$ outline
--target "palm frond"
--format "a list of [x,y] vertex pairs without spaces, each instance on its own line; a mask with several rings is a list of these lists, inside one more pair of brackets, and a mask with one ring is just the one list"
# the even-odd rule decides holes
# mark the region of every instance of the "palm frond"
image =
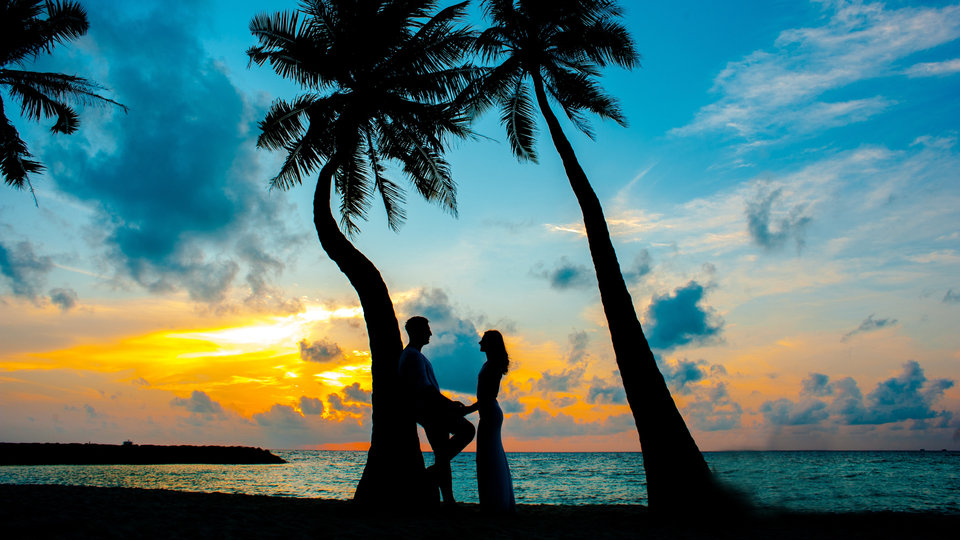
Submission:
[[387,178],[384,174],[386,170],[382,163],[372,134],[368,132],[366,136],[367,148],[367,158],[371,165],[371,169],[374,179],[374,187],[381,195],[388,222],[388,227],[395,232],[399,231],[406,219],[406,213],[403,207],[405,200],[405,194],[402,188]]
[[627,126],[627,121],[620,108],[617,100],[606,93],[598,83],[590,77],[582,74],[561,69],[553,68],[544,70],[549,76],[551,82],[548,86],[552,95],[566,110],[580,111],[585,110],[597,115],[604,119],[610,119],[625,127]]
[[42,172],[45,168],[38,162],[30,159],[31,155],[28,150],[25,142],[21,139],[17,130],[3,112],[2,100],[0,103],[0,172],[3,176],[5,184],[21,190],[27,186],[33,191],[28,175]]
[[[585,113],[592,113],[625,126],[626,120],[616,99],[606,93],[597,81],[603,67],[613,64],[629,69],[638,66],[640,58],[632,38],[619,20],[624,12],[616,0],[482,0],[481,5],[484,15],[491,23],[491,27],[480,33],[473,49],[485,62],[507,59],[499,66],[485,72],[482,83],[473,82],[467,88],[463,100],[469,103],[468,112],[474,116],[484,113],[494,101],[500,105],[500,118],[506,129],[511,148],[521,161],[534,151],[535,125],[532,121],[532,107],[528,89],[521,86],[526,76],[535,75],[542,78],[547,96],[558,104],[577,129],[592,138],[595,134]],[[511,62],[510,69],[500,71]]]
[[275,102],[260,125],[262,133],[258,140],[258,147],[289,152],[282,169],[272,184],[284,189],[298,183],[323,160],[338,158],[334,185],[341,198],[341,227],[350,237],[359,232],[358,221],[366,218],[372,196],[378,191],[387,213],[389,228],[399,230],[404,220],[405,191],[389,178],[386,162],[396,162],[419,194],[456,215],[456,186],[442,153],[451,139],[472,136],[465,102],[466,90],[482,75],[482,70],[462,60],[472,49],[476,34],[463,24],[466,1],[437,11],[438,0],[302,0],[297,17],[291,14],[260,15],[250,23],[259,45],[248,50],[251,65],[269,64],[277,73],[314,91],[309,99]]
[[71,134],[77,131],[80,125],[79,116],[72,108],[61,103],[55,101],[55,108],[57,116],[57,122],[50,128],[53,133]]
[[[51,0],[4,1],[0,26],[0,35],[4,36],[0,50],[0,66],[12,63],[22,65],[34,59],[41,53],[51,53],[55,45],[74,40],[84,35],[89,27],[85,10],[78,2]],[[45,10],[48,18],[40,18]]]
[[47,0],[46,4],[47,8],[46,30],[50,41],[60,44],[74,40],[85,35],[89,28],[86,10],[77,2],[53,0]]
[[501,112],[500,121],[504,124],[511,149],[518,160],[525,161],[538,162],[535,148],[537,133],[534,104],[528,87],[525,83],[525,77],[519,73],[511,82],[513,87],[505,97],[501,99]]
[[257,140],[257,147],[261,149],[274,150],[279,150],[304,135],[306,128],[304,122],[307,112],[316,102],[319,97],[315,94],[306,94],[298,96],[293,102],[287,102],[278,98],[272,103],[265,118],[257,124],[262,131]]
[[[128,112],[128,108],[124,105],[96,93],[107,89],[105,87],[82,77],[64,74],[0,69],[0,86],[7,86],[12,96],[19,95],[15,99],[20,102],[24,110],[46,110],[41,102],[27,102],[39,95],[47,99],[63,103],[70,102],[85,106],[89,105],[98,107],[115,106],[121,108],[124,112]],[[41,117],[34,114],[30,117],[36,121]],[[43,113],[47,117],[53,116]]]
[[279,12],[271,14],[262,13],[256,15],[249,24],[249,30],[258,39],[259,45],[249,47],[246,52],[250,64],[262,65],[268,63],[277,74],[312,89],[322,89],[331,85],[332,81],[324,78],[317,68],[323,64],[324,47],[317,43],[315,28],[306,21],[301,22],[298,12]]
[[355,237],[360,231],[357,219],[367,220],[367,213],[372,195],[371,191],[369,174],[364,153],[361,146],[357,145],[354,150],[344,161],[335,174],[335,187],[341,198],[340,212],[341,216],[340,227],[348,237]]
[[409,128],[401,122],[392,122],[382,116],[378,122],[379,129],[378,136],[382,154],[399,162],[404,173],[408,176],[416,191],[427,201],[434,202],[452,215],[457,216],[456,184],[453,180],[449,165],[444,159],[440,148],[423,132]]
[[522,75],[522,69],[518,57],[511,56],[501,64],[493,68],[483,68],[457,98],[456,102],[462,106],[467,116],[472,120],[476,119],[505,98],[515,82],[515,78]]
[[329,160],[329,154],[323,151],[323,142],[328,136],[329,127],[320,122],[311,122],[306,132],[303,136],[289,142],[284,148],[288,153],[278,174],[270,180],[270,189],[290,190],[294,185],[302,184],[303,176],[307,175],[320,168],[320,164],[325,158]]
[[598,66],[603,67],[612,64],[628,69],[639,67],[641,57],[637,51],[635,43],[625,26],[620,23],[606,19],[602,19],[574,34],[565,33],[564,38],[578,41],[578,43],[562,44],[567,47],[579,49],[585,57]]

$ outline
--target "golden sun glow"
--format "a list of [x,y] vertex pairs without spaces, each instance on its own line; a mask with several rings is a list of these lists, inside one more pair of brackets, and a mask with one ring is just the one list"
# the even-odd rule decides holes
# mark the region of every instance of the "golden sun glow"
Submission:
[[[363,318],[359,307],[330,308],[309,305],[303,313],[235,321],[231,326],[215,328],[184,328],[99,343],[89,343],[54,351],[3,358],[0,362],[1,369],[88,370],[105,373],[118,382],[137,380],[145,387],[172,392],[181,398],[189,397],[193,391],[205,392],[213,400],[246,416],[267,410],[277,402],[294,403],[302,397],[323,397],[356,383],[366,390],[371,386],[369,351],[358,349],[366,344],[361,334],[344,325],[337,330],[336,320]],[[312,341],[311,336],[322,336],[344,346],[340,353],[326,362],[312,362],[301,358],[298,343],[304,339]]]
[[[358,307],[329,310],[319,306],[308,306],[304,312],[284,317],[270,317],[269,319],[242,326],[200,331],[169,333],[166,337],[178,339],[188,339],[206,341],[228,348],[218,351],[216,355],[242,354],[248,352],[270,348],[277,350],[296,350],[296,341],[309,334],[311,327],[319,322],[329,321],[336,318],[362,318],[362,310]],[[207,353],[186,353],[186,357],[207,356]]]

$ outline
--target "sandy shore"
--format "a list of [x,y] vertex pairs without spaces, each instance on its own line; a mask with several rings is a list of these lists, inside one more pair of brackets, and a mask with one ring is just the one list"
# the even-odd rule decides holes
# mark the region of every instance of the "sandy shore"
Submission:
[[544,539],[683,538],[698,539],[715,538],[878,539],[935,538],[955,539],[960,531],[960,515],[889,513],[839,514],[770,514],[721,525],[699,518],[695,509],[682,521],[663,522],[650,517],[643,506],[559,506],[521,505],[518,517],[495,519],[482,515],[476,505],[465,504],[459,513],[439,512],[419,517],[379,517],[366,515],[345,501],[117,488],[0,485],[0,521],[5,538],[258,538],[378,539],[387,538],[464,539]]

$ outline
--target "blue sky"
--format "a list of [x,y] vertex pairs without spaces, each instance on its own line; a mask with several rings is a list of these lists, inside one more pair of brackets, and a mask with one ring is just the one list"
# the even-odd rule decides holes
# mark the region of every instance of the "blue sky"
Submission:
[[[595,121],[596,142],[563,126],[605,209],[625,276],[674,396],[702,448],[940,448],[960,445],[960,336],[960,190],[957,143],[960,85],[960,5],[948,2],[644,2],[622,2],[644,67],[604,72],[603,85],[620,100],[630,127]],[[266,189],[283,156],[255,150],[256,124],[272,100],[299,92],[265,68],[247,68],[248,22],[256,12],[293,9],[294,2],[115,2],[87,1],[92,29],[86,37],[37,62],[36,69],[75,73],[98,80],[131,112],[85,108],[80,133],[52,138],[44,127],[13,120],[49,172],[35,179],[39,209],[28,194],[6,190],[0,208],[0,297],[3,440],[235,442],[281,447],[363,442],[369,426],[369,379],[361,367],[367,347],[351,287],[319,247],[311,222],[312,185],[281,192]],[[459,189],[459,220],[409,196],[407,223],[398,235],[387,229],[382,210],[375,207],[355,243],[382,271],[402,317],[428,312],[438,336],[426,350],[445,388],[466,401],[482,357],[474,345],[480,331],[502,328],[517,366],[504,383],[505,432],[511,449],[638,449],[619,383],[577,206],[549,140],[541,137],[539,166],[515,162],[494,115],[475,126],[488,140],[458,144],[448,154]],[[271,353],[247,366],[212,361],[229,353],[203,354],[216,339],[207,336],[167,359],[136,344],[161,332],[201,332],[253,324],[282,326],[295,319],[300,333],[260,348]],[[120,349],[144,362],[92,359]],[[303,314],[320,307],[341,314],[316,321]],[[264,381],[251,399],[239,389],[253,379]]]

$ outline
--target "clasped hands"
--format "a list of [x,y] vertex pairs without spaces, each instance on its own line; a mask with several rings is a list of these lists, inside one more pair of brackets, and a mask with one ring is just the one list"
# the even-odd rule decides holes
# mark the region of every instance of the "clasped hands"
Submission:
[[468,406],[461,402],[455,401],[454,403],[456,404],[459,415],[465,416],[474,412],[479,409],[479,401],[476,402]]

